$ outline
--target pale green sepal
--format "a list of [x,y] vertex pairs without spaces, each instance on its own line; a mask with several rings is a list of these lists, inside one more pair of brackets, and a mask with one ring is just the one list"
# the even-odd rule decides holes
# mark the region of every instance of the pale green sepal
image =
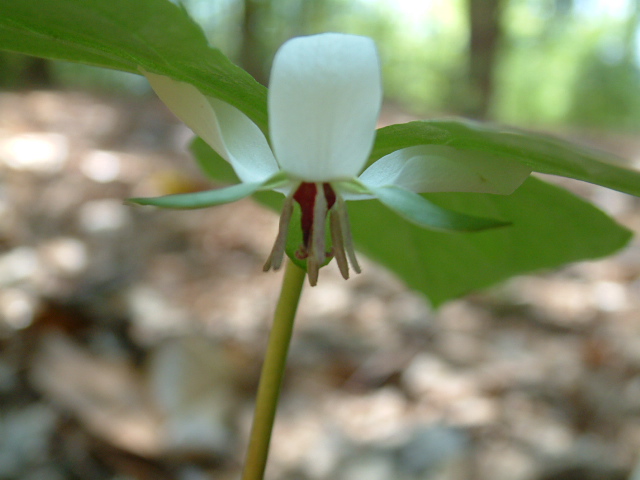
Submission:
[[369,200],[376,197],[371,193],[371,189],[357,179],[352,179],[345,181],[331,182],[333,189],[342,196],[343,199],[348,201],[363,200]]
[[530,168],[506,156],[494,155],[490,153],[459,149],[444,145],[419,145],[398,150],[377,160],[360,175],[359,180],[369,187],[377,187],[392,185],[418,193],[435,192],[470,192],[509,195],[532,173]]
[[592,183],[640,197],[640,172],[624,166],[625,162],[613,155],[581,146],[547,135],[465,120],[431,120],[392,125],[377,130],[376,140],[370,162],[403,148],[419,145],[438,144],[478,153],[498,156],[522,163],[536,172],[562,176]]
[[407,220],[421,227],[438,230],[468,232],[507,226],[510,223],[499,220],[477,217],[455,212],[438,206],[427,200],[419,194],[394,186],[371,188],[371,193],[383,204],[400,215]]
[[132,198],[127,200],[128,203],[134,203],[140,205],[146,205],[164,208],[177,209],[194,209],[210,207],[233,202],[242,199],[251,195],[263,187],[263,183],[240,183],[229,187],[185,194],[178,194],[146,198]]
[[283,187],[287,186],[288,188],[293,183],[297,183],[290,180],[287,173],[283,171],[278,171],[275,175],[271,176],[267,181],[262,182],[260,189],[263,190],[275,190],[277,191]]

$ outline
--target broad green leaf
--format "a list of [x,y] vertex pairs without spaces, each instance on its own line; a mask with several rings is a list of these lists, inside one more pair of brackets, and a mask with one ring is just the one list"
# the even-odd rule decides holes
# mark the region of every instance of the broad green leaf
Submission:
[[513,128],[501,127],[465,120],[419,121],[389,126],[378,130],[376,141],[371,157],[371,162],[398,149],[416,145],[431,144],[440,144],[475,152],[479,155],[488,154],[509,158],[528,166],[537,172],[567,177],[600,185],[634,195],[640,196],[640,172],[622,167],[620,159],[608,154],[576,145],[547,135],[532,133]]
[[238,183],[239,179],[230,164],[224,159],[199,137],[195,137],[191,143],[189,148],[202,172],[211,179],[218,182],[233,183]]
[[[479,217],[504,219],[512,224],[501,228],[469,233],[445,233],[421,228],[403,219],[376,200],[347,202],[356,246],[361,252],[390,269],[409,286],[425,294],[435,306],[480,288],[484,288],[516,275],[559,266],[570,262],[606,256],[623,247],[631,237],[631,233],[594,206],[567,191],[534,178],[530,178],[515,192],[509,196],[472,193],[435,193],[421,196],[442,207]],[[211,176],[225,182],[235,182],[235,177],[228,164],[199,139],[192,143],[192,151]],[[259,192],[256,196],[260,202],[276,210],[280,209],[282,196],[268,192]],[[289,254],[295,247],[294,240],[289,247]],[[292,230],[296,230],[295,217],[292,221]]]
[[379,201],[401,216],[421,227],[447,231],[474,231],[507,226],[508,222],[462,214],[436,205],[419,194],[393,186],[370,189]]
[[558,266],[569,262],[605,256],[624,246],[631,237],[631,233],[595,207],[565,190],[531,177],[516,192],[508,196],[468,193],[441,193],[424,196],[444,207],[474,215],[510,219],[512,226],[471,233],[443,233],[416,227],[374,201],[350,202],[349,208],[354,238],[359,250],[395,273],[411,287],[422,292],[437,306],[448,300],[491,285],[515,275]]
[[218,50],[210,47],[204,34],[198,25],[191,20],[184,9],[166,0],[0,0],[0,49],[46,58],[80,63],[136,73],[140,68],[192,84],[208,95],[219,98],[235,106],[247,114],[265,131],[267,127],[266,106],[266,89],[255,81],[248,73],[233,64]]

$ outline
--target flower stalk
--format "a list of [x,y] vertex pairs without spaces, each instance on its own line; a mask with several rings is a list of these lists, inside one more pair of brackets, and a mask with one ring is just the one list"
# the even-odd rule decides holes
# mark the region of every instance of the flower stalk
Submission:
[[291,261],[287,260],[280,296],[277,304],[264,362],[262,368],[257,396],[253,423],[243,472],[242,480],[262,480],[266,466],[274,421],[286,363],[296,313],[305,277],[305,272]]

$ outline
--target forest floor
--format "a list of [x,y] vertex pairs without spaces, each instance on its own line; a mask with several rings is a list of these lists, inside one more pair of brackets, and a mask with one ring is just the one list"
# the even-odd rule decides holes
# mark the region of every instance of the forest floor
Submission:
[[[0,94],[0,480],[237,480],[247,437],[259,371],[281,274],[260,271],[276,233],[277,217],[248,200],[213,209],[178,213],[125,205],[122,199],[196,189],[207,184],[185,151],[190,135],[155,99],[116,99],[80,93],[32,92]],[[320,284],[303,292],[267,474],[271,480],[615,480],[640,479],[640,473],[632,474],[640,452],[640,243],[637,239],[615,257],[514,279],[493,289],[447,304],[437,312],[386,271],[363,258],[363,273],[344,283],[333,265],[322,270]],[[567,182],[568,187],[592,201],[640,234],[640,200],[597,187]],[[597,143],[630,159],[640,159],[640,142],[602,135]]]

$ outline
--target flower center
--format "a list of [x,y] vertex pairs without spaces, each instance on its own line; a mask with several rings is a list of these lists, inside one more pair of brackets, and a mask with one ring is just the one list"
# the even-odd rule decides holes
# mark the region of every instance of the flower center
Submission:
[[[318,194],[318,185],[321,184],[303,182],[292,196],[296,200],[300,206],[301,210],[301,225],[303,237],[303,244],[296,254],[298,258],[303,259],[307,258],[310,247],[310,243],[314,222],[314,211],[316,204],[316,198]],[[336,195],[329,183],[322,183],[322,190],[326,203],[326,208],[323,215],[325,220],[327,212],[334,206],[336,199]]]
[[[330,183],[316,183],[302,182],[295,191],[285,201],[280,220],[279,232],[270,256],[264,266],[264,270],[277,269],[281,266],[287,241],[288,230],[293,211],[293,202],[300,204],[301,216],[302,243],[295,253],[296,258],[306,261],[307,271],[310,284],[316,286],[319,270],[329,258],[334,256],[342,275],[346,280],[349,276],[349,263],[356,272],[360,274],[360,269],[355,256],[346,207],[340,195],[336,193]],[[329,214],[332,248],[326,252],[325,238],[327,218]]]

